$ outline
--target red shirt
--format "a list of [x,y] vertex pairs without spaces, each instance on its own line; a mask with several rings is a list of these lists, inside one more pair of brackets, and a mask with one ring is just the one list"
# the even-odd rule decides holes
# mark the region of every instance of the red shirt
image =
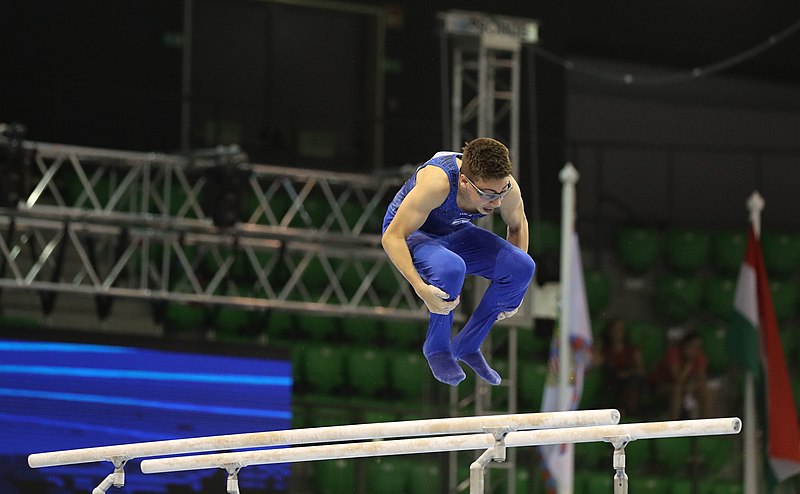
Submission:
[[[673,368],[680,368],[683,361],[680,345],[672,345],[666,352],[664,356],[652,374],[650,380],[654,382],[673,382],[673,377],[670,370]],[[707,370],[708,360],[705,354],[700,349],[690,363],[691,369],[689,379],[698,377]]]

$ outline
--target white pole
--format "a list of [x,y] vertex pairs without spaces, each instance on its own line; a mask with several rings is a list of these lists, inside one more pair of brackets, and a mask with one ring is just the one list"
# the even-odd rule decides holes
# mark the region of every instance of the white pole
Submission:
[[572,254],[575,213],[575,185],[579,178],[579,173],[569,161],[562,169],[559,175],[562,185],[561,255],[560,264],[560,284],[559,327],[559,357],[558,380],[558,394],[559,410],[568,410],[570,406],[569,380],[571,372],[571,355],[569,341],[570,326],[569,313],[569,302],[571,273],[570,273]]
[[[411,454],[480,449],[487,450],[496,444],[496,436],[490,433],[448,436],[314,446],[164,458],[141,461],[141,471],[146,474],[196,470],[211,468],[230,468],[279,463]],[[621,437],[628,441],[642,439],[729,434],[737,434],[741,429],[741,419],[725,418],[643,423],[509,432],[503,439],[505,447],[520,447],[555,444],[606,441],[610,442]]]
[[436,419],[336,426],[239,434],[127,444],[32,454],[28,459],[29,466],[34,468],[103,461],[122,458],[126,459],[236,449],[299,444],[333,442],[396,437],[427,436],[484,432],[488,428],[508,427],[514,430],[559,427],[574,427],[617,424],[621,418],[619,412],[614,409],[516,414]]
[[[744,392],[744,429],[743,433],[744,465],[743,480],[744,494],[758,494],[758,466],[760,459],[756,428],[757,420],[755,398],[754,377],[751,371],[747,371],[745,375]],[[756,238],[760,238],[761,228],[761,212],[766,204],[763,198],[756,190],[750,196],[747,201],[747,207],[749,211],[750,219]]]
[[[558,329],[559,333],[558,352],[558,410],[571,410],[570,378],[572,373],[572,359],[570,343],[571,327],[573,323],[570,319],[570,304],[572,272],[571,274],[574,243],[573,239],[575,226],[575,185],[579,178],[579,174],[571,162],[567,162],[560,172],[559,177],[562,183],[561,253],[560,266],[560,296]],[[557,494],[572,494],[574,481],[570,480],[557,482]],[[573,463],[575,457],[571,456],[565,460]]]

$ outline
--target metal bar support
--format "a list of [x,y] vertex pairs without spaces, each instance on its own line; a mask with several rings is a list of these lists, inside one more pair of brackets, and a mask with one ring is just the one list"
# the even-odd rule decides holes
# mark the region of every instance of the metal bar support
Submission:
[[606,439],[614,446],[613,461],[613,467],[615,471],[613,482],[613,494],[628,494],[628,477],[625,470],[626,464],[625,447],[632,439],[628,434],[623,436],[611,437]]
[[509,427],[499,427],[497,428],[488,428],[484,431],[491,433],[495,439],[495,444],[490,448],[484,451],[470,466],[470,494],[484,494],[485,472],[485,467],[493,461],[498,462],[502,462],[506,460],[506,446],[504,440],[506,435],[513,430]]

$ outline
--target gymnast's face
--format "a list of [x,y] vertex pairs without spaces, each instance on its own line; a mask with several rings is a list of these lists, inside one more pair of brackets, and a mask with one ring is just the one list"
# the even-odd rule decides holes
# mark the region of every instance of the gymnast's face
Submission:
[[482,214],[490,214],[495,209],[499,207],[506,196],[512,189],[512,184],[510,178],[506,177],[497,179],[473,179],[462,173],[460,176],[460,181],[470,201],[477,211]]

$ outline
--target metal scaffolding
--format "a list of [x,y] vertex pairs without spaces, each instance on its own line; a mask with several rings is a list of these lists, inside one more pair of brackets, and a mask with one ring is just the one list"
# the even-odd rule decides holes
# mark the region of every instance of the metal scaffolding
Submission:
[[35,290],[52,298],[59,293],[76,293],[108,298],[121,297],[279,309],[333,314],[419,319],[427,318],[427,312],[408,284],[392,266],[380,247],[380,227],[385,207],[403,180],[249,164],[237,147],[221,148],[186,156],[128,152],[29,142],[23,144],[31,158],[25,172],[30,186],[16,208],[0,208],[0,289]]
[[465,141],[484,136],[496,137],[509,147],[513,166],[517,175],[520,144],[521,56],[522,45],[536,43],[538,39],[538,22],[530,19],[491,15],[456,10],[440,14],[443,40],[450,40],[450,49],[442,51],[452,59],[447,64],[451,69],[451,80],[445,93],[450,95],[450,111],[449,132],[452,149],[460,149]]
[[[508,145],[515,176],[519,177],[521,47],[538,41],[538,22],[534,20],[455,10],[439,14],[442,42],[443,66],[443,93],[450,96],[450,120],[444,119],[445,136],[449,135],[451,149],[460,149],[466,141],[479,137],[494,137]],[[473,391],[466,394],[457,388],[451,391],[451,414],[455,416],[474,413],[479,415],[503,412],[516,413],[517,405],[517,325],[521,324],[528,329],[533,318],[529,294],[521,311],[525,314],[509,321],[509,330],[491,335],[483,344],[484,353],[493,354],[492,362],[505,358],[508,366],[500,389],[495,389],[478,379]],[[459,453],[450,453],[450,493],[466,491],[468,483],[457,484]],[[503,465],[506,469],[505,486],[509,494],[515,492],[514,474],[515,452],[511,452]],[[477,282],[473,294],[476,305],[486,287],[486,283]],[[505,357],[495,349],[505,349]]]

